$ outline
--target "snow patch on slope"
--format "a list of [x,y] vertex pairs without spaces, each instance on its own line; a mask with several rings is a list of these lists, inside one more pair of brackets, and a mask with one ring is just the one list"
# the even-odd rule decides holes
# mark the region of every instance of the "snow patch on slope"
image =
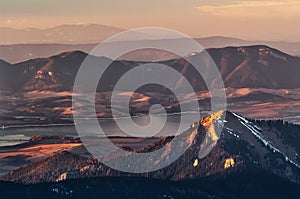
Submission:
[[273,152],[277,152],[281,154],[285,157],[285,160],[291,163],[297,167],[300,168],[300,165],[295,162],[292,160],[281,151],[270,143],[261,133],[261,128],[257,127],[256,125],[252,125],[251,122],[235,113],[232,112],[233,115],[238,118],[242,125],[246,127],[252,134],[262,142],[263,142],[265,146],[270,148]]
[[227,132],[231,135],[237,138],[240,138],[240,136],[234,133],[233,130],[227,127],[226,128]]

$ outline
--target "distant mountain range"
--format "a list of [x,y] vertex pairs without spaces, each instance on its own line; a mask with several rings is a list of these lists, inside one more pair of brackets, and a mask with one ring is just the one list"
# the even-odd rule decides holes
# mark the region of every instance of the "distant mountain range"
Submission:
[[[254,46],[215,48],[207,50],[219,69],[225,84],[226,89],[228,109],[252,118],[261,118],[284,119],[297,124],[300,122],[299,118],[300,80],[300,58],[289,55],[267,46],[259,45]],[[0,89],[1,93],[0,116],[6,118],[1,121],[0,125],[31,124],[64,123],[72,121],[61,120],[61,118],[72,118],[72,93],[73,85],[78,69],[88,54],[80,51],[70,51],[46,58],[33,59],[15,64],[10,64],[4,61],[0,61]],[[168,113],[175,113],[181,110],[176,97],[167,89],[154,85],[148,85],[138,89],[132,97],[130,105],[130,111],[132,115],[147,113],[152,104],[162,104],[166,109]],[[123,74],[139,64],[148,62],[118,60],[113,62],[101,79],[101,86],[97,88],[96,100],[98,117],[104,118],[112,117],[110,100],[112,91],[116,83]],[[160,61],[155,63],[164,64],[173,68],[186,77],[197,92],[199,104],[202,110],[210,110],[210,96],[207,92],[207,88],[201,77],[186,60],[203,60],[203,53],[198,53],[185,58],[177,58],[165,61]],[[179,78],[175,88],[186,97],[187,103],[190,99],[185,87],[181,83]],[[14,116],[43,117],[43,120],[37,119],[17,119]],[[117,108],[121,115],[123,115],[124,107],[121,100]],[[108,61],[108,58],[94,57],[95,60]],[[128,92],[124,89],[118,92]],[[204,67],[206,62],[202,62]]]
[[[271,88],[275,89],[282,88],[299,88],[300,84],[300,57],[294,57],[267,46],[260,45],[258,46],[232,47],[228,47],[216,49],[208,49],[207,51],[211,56],[219,69],[224,81],[225,87],[240,88]],[[78,51],[70,51],[46,58],[39,58],[30,60],[16,64],[10,64],[4,61],[0,61],[0,68],[1,82],[0,89],[3,91],[8,90],[20,92],[37,90],[72,91],[72,87],[78,70],[81,64],[88,54]],[[112,91],[114,85],[123,74],[142,62],[138,62],[119,60],[121,61],[114,61],[110,68],[104,74],[102,80],[102,87],[98,89],[104,91]],[[206,86],[202,80],[202,78],[184,58],[156,62],[170,66],[188,78],[196,91],[206,90]],[[187,58],[187,60],[198,60],[205,66],[202,52]],[[107,58],[95,57],[100,62]]]
[[[92,24],[81,24],[77,25],[63,25],[45,29],[30,28],[22,29],[16,29],[0,27],[0,58],[10,63],[15,63],[31,59],[46,57],[68,51],[81,51],[88,53],[98,44],[102,41],[115,34],[124,31],[124,29],[104,25]],[[219,36],[211,36],[213,37],[195,38],[196,41],[205,48],[221,48],[231,46],[237,47],[239,46],[262,45],[266,45],[294,56],[300,56],[300,42],[268,41],[250,41],[234,38]],[[160,61],[175,58],[174,55],[166,52],[159,52],[148,49],[138,53],[123,56],[126,60],[139,61]],[[142,41],[146,33],[138,33],[131,38],[127,38],[131,42],[138,42]],[[176,43],[179,38],[168,38]],[[157,34],[154,38],[160,38]],[[161,36],[162,39],[166,39],[165,36]]]
[[95,24],[80,24],[76,25],[62,25],[44,29],[33,28],[17,29],[2,27],[0,27],[0,33],[1,35],[0,44],[4,45],[17,44],[22,44],[53,43],[73,44],[84,43],[92,43],[102,41],[108,37],[113,35],[124,30],[120,28],[110,26]]

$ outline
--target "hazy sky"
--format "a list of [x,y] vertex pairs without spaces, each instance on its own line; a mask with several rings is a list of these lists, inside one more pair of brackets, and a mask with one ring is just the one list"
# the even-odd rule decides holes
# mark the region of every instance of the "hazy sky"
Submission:
[[170,28],[177,30],[190,35],[199,37],[217,35],[237,37],[248,39],[273,40],[300,41],[300,0],[234,0],[105,0],[4,0],[0,0],[0,26],[19,28],[32,27],[44,28],[64,24],[89,23],[95,23],[115,26],[127,29],[148,26],[156,26]]

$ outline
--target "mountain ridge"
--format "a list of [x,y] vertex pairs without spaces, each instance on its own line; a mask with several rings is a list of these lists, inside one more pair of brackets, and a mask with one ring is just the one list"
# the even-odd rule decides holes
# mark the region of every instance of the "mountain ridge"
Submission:
[[[35,183],[56,181],[63,175],[70,176],[63,179],[84,178],[110,176],[140,176],[157,179],[166,179],[174,181],[179,181],[191,179],[200,179],[217,175],[225,177],[225,178],[240,172],[262,172],[267,171],[273,175],[290,181],[294,183],[300,183],[300,170],[298,154],[300,149],[297,144],[300,139],[299,131],[300,126],[284,123],[281,121],[261,121],[249,120],[231,112],[226,112],[226,118],[219,118],[219,113],[210,115],[202,119],[198,124],[181,134],[181,141],[190,145],[187,151],[177,160],[165,168],[157,171],[141,174],[133,174],[121,172],[107,167],[96,159],[88,157],[83,157],[73,152],[66,152],[60,153],[52,157],[29,164],[12,171],[7,174],[2,176],[1,180],[11,181],[28,184]],[[172,149],[175,145],[163,138],[160,142],[156,142],[155,146],[163,143],[166,147],[165,152],[161,158],[170,158]],[[216,141],[208,128],[220,128],[220,120],[223,120],[225,126]],[[208,147],[214,146],[208,155],[204,157],[199,157],[199,150],[205,150],[202,145],[208,142]],[[149,146],[135,152],[148,152],[157,147]],[[105,158],[113,161],[118,155],[118,153],[114,153]],[[138,166],[142,163],[137,160],[132,165]],[[58,166],[60,162],[64,162],[63,166]],[[121,164],[127,164],[125,161]],[[42,169],[36,170],[37,167]]]
[[[256,88],[298,88],[300,84],[299,75],[299,68],[300,58],[289,55],[264,45],[255,45],[257,46],[235,47],[229,47],[218,49],[208,49],[207,52],[209,53],[219,69],[224,80],[225,87],[239,88],[243,87]],[[86,56],[91,56],[81,51],[68,51],[46,58],[33,59],[15,64],[10,64],[13,75],[20,76],[16,79],[24,80],[26,76],[34,78],[40,70],[48,68],[46,72],[53,74],[42,74],[40,81],[44,86],[28,82],[26,86],[22,88],[26,83],[26,79],[22,86],[20,82],[19,89],[31,90],[38,89],[38,90],[51,90],[55,83],[51,83],[51,78],[58,75],[57,83],[60,85],[59,90],[71,90],[78,69]],[[197,75],[189,63],[188,70],[183,70],[186,63],[181,57],[180,59],[170,60],[156,63],[166,64],[171,67],[192,79],[192,84],[198,91],[205,89],[201,76]],[[142,62],[135,62],[131,61],[119,60],[112,64],[114,69],[109,70],[107,74],[114,74],[119,77],[122,73],[127,71]],[[186,59],[203,59],[200,53],[189,57]],[[0,70],[7,70],[8,65],[1,61],[0,66]],[[107,85],[113,85],[117,78],[113,80],[105,80]],[[199,79],[198,83],[193,83],[194,79]],[[70,72],[63,71],[58,68],[63,68]],[[0,73],[10,76],[5,71]],[[9,81],[6,85],[9,91]],[[54,63],[49,63],[50,59]],[[104,58],[98,58],[99,61]],[[110,89],[108,86],[104,89]],[[58,74],[53,72],[58,71]],[[16,82],[12,82],[16,85]]]
[[[87,53],[91,52],[99,43],[98,39],[96,42],[89,41],[74,43],[64,43],[58,42],[54,43],[22,44],[0,45],[0,59],[3,59],[11,63],[15,63],[26,60],[34,58],[43,57],[48,57],[55,54],[65,51],[81,50]],[[291,55],[296,56],[300,56],[300,42],[297,43],[281,42],[248,41],[234,38],[218,36],[211,36],[213,37],[195,38],[196,41],[206,49],[213,48],[222,48],[230,46],[237,47],[242,46],[265,45],[279,50]],[[149,49],[147,50],[139,51],[139,53],[131,54],[122,56],[122,59],[130,60],[135,61],[163,61],[169,59],[173,59],[177,57],[171,53],[165,52],[159,52]],[[168,39],[170,40],[174,40],[174,43],[178,42],[178,39]],[[142,42],[132,40],[134,41],[129,42]],[[99,40],[101,40],[101,36]]]

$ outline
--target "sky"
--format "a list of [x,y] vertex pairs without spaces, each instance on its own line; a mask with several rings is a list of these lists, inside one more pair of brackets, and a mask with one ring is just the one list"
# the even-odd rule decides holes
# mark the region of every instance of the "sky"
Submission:
[[0,0],[0,27],[23,28],[31,27],[40,28],[46,28],[64,24],[94,23],[108,25],[126,29],[151,26],[169,28],[179,31],[194,37],[219,36],[227,36],[253,40],[300,41],[300,1],[298,0],[104,0],[8,0]]

